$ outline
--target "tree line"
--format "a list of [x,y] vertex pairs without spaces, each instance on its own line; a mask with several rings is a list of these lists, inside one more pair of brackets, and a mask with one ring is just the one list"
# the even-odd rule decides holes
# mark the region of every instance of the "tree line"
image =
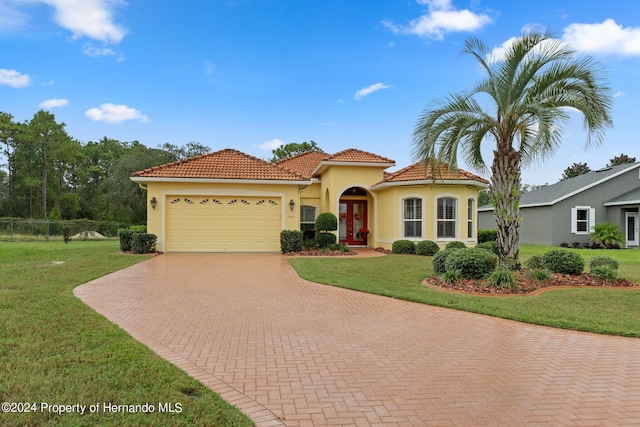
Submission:
[[133,172],[154,166],[210,152],[209,147],[196,142],[190,142],[183,146],[165,143],[157,148],[149,148],[137,141],[121,141],[105,137],[98,141],[80,142],[67,133],[64,123],[58,122],[52,113],[40,109],[30,120],[16,122],[11,114],[0,112],[0,144],[3,162],[0,172],[0,217],[11,217],[60,220],[67,220],[84,218],[103,221],[113,221],[131,224],[145,223],[146,217],[146,193],[128,178]]
[[[585,163],[575,163],[565,169],[561,178],[560,181],[562,181],[581,175],[588,173],[592,171],[590,167]],[[610,159],[605,168],[625,164],[632,164],[636,162],[636,157],[631,157],[623,153]]]

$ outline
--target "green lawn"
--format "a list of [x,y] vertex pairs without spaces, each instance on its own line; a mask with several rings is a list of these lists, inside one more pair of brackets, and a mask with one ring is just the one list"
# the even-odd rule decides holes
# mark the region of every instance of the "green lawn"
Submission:
[[[606,334],[634,337],[640,337],[640,289],[605,289],[589,288],[553,290],[534,296],[490,297],[452,294],[430,289],[420,285],[423,279],[433,274],[430,257],[399,255],[388,255],[383,257],[367,258],[338,257],[334,258],[292,258],[290,262],[300,276],[310,281],[417,302],[462,310],[547,326]],[[619,275],[640,284],[640,251],[636,249],[620,250],[571,250],[579,253],[585,258],[587,269],[589,260],[596,255],[611,256],[620,262]],[[524,261],[534,254],[541,254],[553,248],[523,245],[521,249],[521,260]]]
[[[144,260],[146,256],[118,254],[118,242],[73,242],[67,245],[61,242],[0,242],[0,402],[30,403],[29,413],[15,413],[0,412],[0,425],[86,425],[119,426],[126,425],[205,426],[254,425],[249,419],[210,390],[135,340],[125,332],[91,309],[73,295],[73,287],[93,279]],[[57,414],[43,405],[85,405],[88,413],[90,405],[99,405],[97,412],[80,415],[76,413]],[[154,413],[105,412],[104,404],[127,405],[149,405],[154,408]]]

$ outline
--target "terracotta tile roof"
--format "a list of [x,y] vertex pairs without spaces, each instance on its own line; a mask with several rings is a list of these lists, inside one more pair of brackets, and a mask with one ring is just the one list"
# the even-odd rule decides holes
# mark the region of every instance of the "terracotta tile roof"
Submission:
[[356,149],[346,149],[330,156],[326,161],[341,162],[347,162],[370,163],[395,163],[395,161],[372,153]]
[[[434,180],[434,168],[421,161],[408,166],[385,177],[383,182],[398,182],[409,181],[430,180]],[[483,183],[488,184],[487,180],[462,169],[449,169],[446,164],[441,164],[438,172],[435,177],[436,180],[462,180],[477,181]]]
[[309,179],[312,177],[312,173],[321,161],[326,160],[330,155],[320,151],[312,150],[313,151],[308,151],[289,158],[277,161],[274,164],[294,172],[304,177]]
[[233,149],[226,149],[219,151],[154,167],[133,173],[133,177],[173,178],[222,179],[271,180],[305,181],[304,177],[297,173]]

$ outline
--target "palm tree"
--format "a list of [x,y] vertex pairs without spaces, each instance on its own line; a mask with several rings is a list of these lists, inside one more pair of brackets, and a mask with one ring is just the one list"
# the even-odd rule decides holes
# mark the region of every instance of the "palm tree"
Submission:
[[605,85],[594,61],[588,57],[577,57],[569,46],[545,32],[531,31],[514,40],[501,59],[489,54],[487,46],[476,38],[467,39],[464,51],[475,58],[487,75],[469,92],[449,95],[445,101],[435,101],[423,111],[419,118],[413,135],[414,156],[432,165],[443,162],[452,168],[456,167],[459,148],[469,166],[481,171],[487,170],[481,151],[488,143],[495,143],[491,168],[490,189],[494,205],[498,234],[499,257],[502,262],[518,265],[520,216],[519,207],[521,192],[521,168],[534,160],[543,160],[555,152],[561,143],[562,125],[569,120],[571,111],[581,112],[587,135],[587,146],[597,146],[601,143],[605,130],[612,126],[610,88]]

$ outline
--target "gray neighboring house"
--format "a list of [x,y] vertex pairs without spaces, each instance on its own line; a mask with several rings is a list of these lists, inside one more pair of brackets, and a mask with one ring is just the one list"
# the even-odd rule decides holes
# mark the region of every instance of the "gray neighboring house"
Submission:
[[[619,225],[624,233],[627,247],[639,247],[640,162],[636,163],[607,167],[523,194],[521,200],[520,212],[522,217],[520,241],[526,244],[557,246],[564,242],[570,243],[577,242],[585,243],[589,241],[591,230],[595,224],[605,221],[610,221]],[[496,229],[492,206],[485,205],[478,208],[478,229]]]

